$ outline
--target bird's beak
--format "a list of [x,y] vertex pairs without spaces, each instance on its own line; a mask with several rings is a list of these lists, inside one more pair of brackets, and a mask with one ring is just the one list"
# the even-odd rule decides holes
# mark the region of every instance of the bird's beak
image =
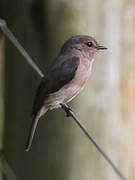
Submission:
[[98,45],[97,48],[97,50],[104,50],[109,49],[104,46]]

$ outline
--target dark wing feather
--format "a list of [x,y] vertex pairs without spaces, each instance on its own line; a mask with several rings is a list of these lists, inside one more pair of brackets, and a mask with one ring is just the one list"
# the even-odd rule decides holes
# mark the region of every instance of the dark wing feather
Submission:
[[47,74],[42,80],[37,90],[34,102],[32,111],[32,115],[36,115],[40,109],[42,107],[43,103],[49,94],[57,91],[66,84],[72,80],[78,67],[80,60],[79,62],[79,57],[76,57],[74,56],[70,58],[65,58],[67,57],[60,56],[55,62],[51,67]]

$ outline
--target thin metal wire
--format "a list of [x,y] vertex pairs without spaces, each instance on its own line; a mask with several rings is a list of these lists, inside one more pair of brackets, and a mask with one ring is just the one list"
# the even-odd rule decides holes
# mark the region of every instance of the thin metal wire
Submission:
[[68,117],[70,117],[71,116],[82,130],[87,137],[89,138],[96,148],[103,156],[111,166],[119,177],[123,180],[127,180],[121,172],[116,166],[110,158],[104,151],[102,148],[96,141],[81,122],[80,121],[71,108],[66,104],[61,104],[62,109],[66,112]]
[[[82,130],[84,133],[90,140],[95,146],[97,150],[101,153],[106,160],[114,170],[117,175],[123,180],[127,180],[121,172],[109,157],[104,151],[101,147],[92,136],[85,127],[79,120],[76,116],[71,108],[66,104],[61,104],[62,109],[64,109],[68,116],[71,116]],[[7,26],[5,21],[1,19],[0,20],[0,26],[3,32],[9,38],[14,45],[21,53],[26,59],[27,61],[40,76],[43,77],[44,75],[38,67],[33,61],[25,50],[20,44],[12,33]]]
[[9,180],[18,180],[18,179],[10,166],[7,161],[1,149],[0,152],[0,166],[3,172],[7,178]]
[[42,77],[44,77],[44,74],[43,73],[32,59],[22,46],[19,42],[15,37],[8,27],[7,26],[5,20],[4,20],[0,18],[0,26],[3,32],[10,40],[19,51],[25,58],[30,65],[31,65],[33,69],[35,69],[36,72]]

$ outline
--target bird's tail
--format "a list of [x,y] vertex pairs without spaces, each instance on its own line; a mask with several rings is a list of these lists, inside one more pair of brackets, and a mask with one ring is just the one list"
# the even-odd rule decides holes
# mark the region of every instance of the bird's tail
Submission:
[[28,137],[26,146],[25,151],[28,152],[29,151],[32,144],[33,139],[37,125],[39,120],[41,116],[46,113],[48,109],[44,109],[44,113],[42,114],[40,112],[35,116],[34,117],[32,120],[32,122],[30,128]]

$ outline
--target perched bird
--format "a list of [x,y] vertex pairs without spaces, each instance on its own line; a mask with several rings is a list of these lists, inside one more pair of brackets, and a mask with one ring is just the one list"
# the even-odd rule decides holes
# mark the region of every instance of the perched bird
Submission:
[[42,80],[37,90],[32,111],[32,122],[26,146],[26,151],[30,151],[29,150],[31,146],[36,127],[39,119],[42,116],[49,110],[51,110],[55,108],[61,107],[60,103],[67,103],[73,99],[84,87],[90,75],[92,64],[94,60],[95,54],[100,50],[108,49],[106,47],[99,45],[97,41],[92,37],[85,35],[78,35],[72,37],[65,42],[61,49],[59,54],[48,70],[46,75]]

